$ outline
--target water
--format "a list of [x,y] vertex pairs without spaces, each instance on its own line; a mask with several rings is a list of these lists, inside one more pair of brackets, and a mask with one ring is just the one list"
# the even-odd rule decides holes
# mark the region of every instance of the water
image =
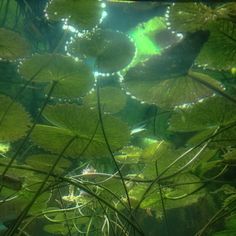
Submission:
[[235,186],[235,154],[236,114],[235,79],[236,57],[235,2],[222,3],[177,3],[142,1],[127,1],[65,0],[40,1],[0,0],[0,7],[0,187],[0,236],[31,235],[35,236],[66,235],[113,236],[124,235],[165,236],[236,235],[235,210],[236,191]]

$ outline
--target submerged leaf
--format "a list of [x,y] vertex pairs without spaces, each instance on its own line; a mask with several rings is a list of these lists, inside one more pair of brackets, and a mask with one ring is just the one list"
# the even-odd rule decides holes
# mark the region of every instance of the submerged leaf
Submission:
[[92,73],[87,66],[80,62],[77,62],[71,57],[58,54],[51,54],[37,55],[37,54],[32,57],[24,61],[22,65],[20,65],[20,73],[25,79],[29,80],[33,79],[34,82],[56,82],[56,85],[53,91],[52,96],[61,97],[78,97],[84,95],[92,87],[94,80]]
[[26,132],[31,124],[30,118],[29,115],[24,109],[21,104],[18,103],[14,101],[10,98],[6,96],[2,95],[0,95],[0,140],[6,142],[12,142],[17,140],[25,136]]
[[169,180],[173,183],[171,187],[167,189],[168,190],[163,189],[164,195],[166,199],[165,201],[165,205],[167,209],[178,208],[191,205],[198,202],[200,198],[204,197],[205,193],[205,191],[198,191],[196,190],[200,189],[203,185],[198,177],[192,174],[188,173],[183,173],[185,174],[180,174]]
[[46,12],[49,19],[55,21],[66,19],[68,20],[69,25],[73,25],[74,27],[78,27],[84,29],[90,29],[94,27],[98,24],[100,19],[101,19],[103,10],[101,3],[101,1],[97,0],[51,0],[46,8]]
[[[41,154],[36,154],[26,158],[25,162],[29,165],[37,169],[37,170],[48,171],[50,170],[56,161],[57,157],[58,157],[57,155]],[[55,172],[57,172],[61,173],[65,171],[65,169],[69,167],[71,163],[68,160],[64,159],[60,159],[55,168]]]
[[179,32],[193,32],[207,29],[210,23],[216,19],[216,16],[214,10],[202,3],[195,3],[188,2],[186,3],[176,3],[171,5],[167,19],[171,26],[173,30],[175,30]]
[[98,30],[94,33],[90,33],[84,37],[80,38],[80,37],[76,38],[69,46],[69,50],[73,55],[78,56],[83,56],[87,58],[92,57],[95,61],[95,67],[97,71],[104,73],[109,73],[116,72],[126,67],[132,60],[134,56],[135,52],[135,47],[131,41],[124,33],[107,30]]
[[24,38],[22,38],[19,34],[9,30],[2,28],[0,28],[0,58],[8,60],[13,60],[18,59],[18,58],[27,56],[29,53],[29,45]]
[[211,32],[210,36],[208,40],[204,45],[195,62],[198,64],[211,69],[225,70],[229,70],[236,65],[236,24],[232,22],[226,21],[221,21],[215,25]]
[[236,120],[236,108],[235,104],[221,97],[212,97],[205,100],[190,107],[182,108],[177,109],[171,118],[169,130],[173,131],[184,132],[188,132],[201,130],[205,129],[210,128],[214,130],[218,127],[232,123]]
[[[198,82],[189,75],[184,76],[174,77],[173,78],[160,81],[154,81],[148,77],[145,76],[142,80],[138,78],[134,78],[130,80],[125,81],[125,85],[127,86],[127,90],[138,99],[146,102],[151,104],[155,104],[161,107],[169,109],[173,107],[182,105],[196,102],[203,98],[213,95],[214,91],[210,88],[203,84]],[[221,90],[220,83],[213,79],[209,77],[203,77],[205,82],[212,85],[220,90]]]
[[[92,156],[99,157],[108,154],[107,146],[103,136],[99,120],[98,113],[94,110],[90,110],[88,107],[82,106],[63,104],[65,105],[48,106],[44,113],[45,118],[54,126],[44,125],[37,125],[34,130],[32,136],[34,142],[47,150],[57,153],[61,153],[70,140],[75,139],[66,150],[65,155],[72,156]],[[107,138],[113,152],[114,151],[120,148],[128,142],[129,136],[128,126],[116,118],[109,115],[103,115],[103,122]]]
[[[108,86],[110,87],[105,87],[100,89],[100,101],[101,107],[104,112],[112,113],[116,113],[123,109],[126,103],[126,95],[122,90],[115,87],[114,87]],[[97,107],[97,95],[96,91],[93,91],[93,92],[87,95],[84,99],[85,104],[89,106],[94,108]]]

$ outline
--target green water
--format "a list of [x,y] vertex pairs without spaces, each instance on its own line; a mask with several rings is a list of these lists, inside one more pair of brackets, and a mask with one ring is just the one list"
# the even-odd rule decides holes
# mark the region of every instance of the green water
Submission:
[[189,236],[212,236],[236,235],[236,188],[235,184],[236,136],[236,3],[232,2],[185,2],[170,3],[153,1],[75,0],[30,1],[26,0],[0,0],[0,215],[0,235],[9,236],[21,235],[34,236],[66,235],[107,236],[170,236],[174,235]]

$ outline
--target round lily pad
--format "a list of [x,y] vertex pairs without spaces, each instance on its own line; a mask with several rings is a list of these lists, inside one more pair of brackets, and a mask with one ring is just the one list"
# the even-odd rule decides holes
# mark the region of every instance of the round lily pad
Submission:
[[[20,65],[19,70],[20,73],[25,79],[30,80],[32,79],[35,82],[56,82],[56,85],[53,91],[52,95],[58,97],[62,97],[71,98],[78,97],[84,95],[92,88],[94,81],[94,77],[92,73],[87,66],[80,62],[75,61],[72,57],[62,55],[58,54],[46,54],[42,55],[36,54],[30,58],[26,60]],[[51,86],[50,84],[47,89],[48,91]]]
[[132,60],[135,54],[135,46],[128,37],[124,33],[107,30],[99,30],[88,34],[83,37],[76,37],[68,47],[68,49],[72,55],[85,58],[93,58],[94,62],[95,70],[104,73],[109,73],[116,72],[125,68]]
[[13,31],[2,28],[0,28],[0,58],[7,60],[14,60],[23,57],[27,56],[29,53],[29,45],[24,38],[23,38],[17,33],[16,33]]
[[209,23],[213,21],[215,19],[215,15],[213,9],[202,3],[195,3],[188,2],[184,3],[176,3],[171,6],[167,15],[167,20],[170,24],[172,29],[177,31],[180,32],[194,32],[200,30],[204,30],[208,27]]
[[[123,109],[126,104],[126,99],[127,95],[124,92],[124,91],[118,88],[109,86],[110,87],[105,87],[100,89],[100,101],[101,107],[104,112],[112,113],[116,113]],[[85,104],[86,104],[89,106],[94,108],[97,107],[97,93],[98,92],[94,91],[93,92],[87,95],[84,99]]]
[[170,125],[169,129],[172,131],[183,132],[189,132],[198,131],[210,128],[215,129],[220,126],[227,125],[233,122],[235,122],[236,118],[236,108],[234,103],[225,99],[221,97],[211,97],[200,103],[198,103],[188,108],[177,109],[172,116],[170,121]]
[[100,19],[101,19],[103,10],[101,3],[101,1],[97,0],[54,0],[50,1],[46,9],[47,16],[50,20],[57,21],[65,19],[67,19],[69,25],[73,25],[74,27],[78,27],[84,29],[90,29],[94,27],[98,24]]
[[[57,155],[43,154],[34,154],[36,155],[32,155],[26,158],[25,163],[37,169],[38,170],[46,171],[50,171],[52,167],[56,161],[58,157]],[[57,173],[61,174],[62,173],[71,165],[70,161],[63,158],[61,158],[56,167],[54,171]]]
[[[92,110],[85,106],[81,106],[65,104],[53,106],[47,107],[44,113],[45,118],[53,125],[37,125],[33,131],[32,138],[35,143],[45,149],[59,154],[73,138],[73,141],[65,151],[65,155],[72,156],[81,156],[79,155],[87,156],[100,157],[104,155],[109,155],[107,147],[101,128],[97,110]],[[120,120],[109,115],[104,115],[103,118],[104,127],[108,141],[113,152],[127,144],[129,137],[129,131],[127,125]]]
[[[192,76],[188,74],[184,76],[172,77],[168,79],[157,81],[153,80],[153,77],[150,76],[150,72],[148,72],[147,76],[144,74],[133,76],[129,79],[128,75],[124,82],[126,89],[134,96],[139,100],[152,104],[155,104],[159,106],[167,109],[182,105],[196,102],[203,98],[211,96],[214,94],[214,90],[213,90],[200,82],[192,78]],[[204,81],[209,84],[221,90],[221,84],[217,81],[210,77],[201,73],[197,73],[197,77],[201,77],[201,81]]]
[[203,66],[207,68],[221,70],[229,70],[234,67],[235,67],[236,63],[236,31],[235,33],[236,24],[232,22],[228,21],[220,21],[212,27],[210,36],[208,40],[204,45],[197,58],[196,59],[196,64]]
[[22,105],[14,101],[9,97],[2,95],[0,95],[0,140],[6,142],[12,142],[17,140],[21,138],[25,135],[31,124],[30,117],[28,113],[25,110]]

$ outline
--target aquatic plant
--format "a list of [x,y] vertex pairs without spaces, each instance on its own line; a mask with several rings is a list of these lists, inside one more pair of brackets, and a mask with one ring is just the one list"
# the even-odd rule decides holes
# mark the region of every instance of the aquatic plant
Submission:
[[[63,0],[39,1],[3,0],[0,4],[0,196],[0,233],[7,236],[22,235],[193,235],[236,235],[235,209],[236,203],[235,168],[236,141],[236,99],[235,95],[236,41],[235,29],[236,3],[180,3],[142,2],[114,0]],[[133,26],[129,25],[127,18],[132,16]],[[115,10],[121,15],[119,19],[113,16]],[[122,29],[122,19],[126,23]]]

